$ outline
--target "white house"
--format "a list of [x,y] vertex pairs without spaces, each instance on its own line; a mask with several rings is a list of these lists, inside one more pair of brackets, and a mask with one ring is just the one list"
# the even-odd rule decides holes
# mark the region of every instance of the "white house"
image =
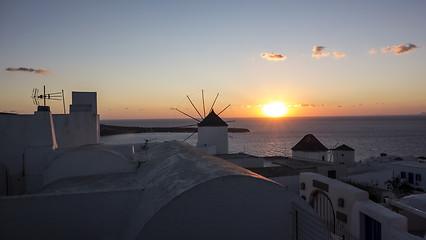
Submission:
[[386,199],[391,209],[402,215],[407,217],[408,221],[408,232],[421,237],[425,237],[426,229],[426,194],[417,194],[413,195],[409,195],[398,200]]
[[375,240],[386,239],[421,239],[413,235],[407,233],[407,218],[403,216],[369,200],[368,193],[364,191],[345,183],[313,173],[306,172],[300,174],[300,196],[306,200],[315,210],[326,223],[330,231],[343,239],[371,239]]
[[364,163],[370,166],[379,167],[387,169],[391,169],[393,172],[393,177],[399,179],[408,183],[413,187],[422,189],[426,192],[426,163],[422,160],[415,158],[411,156],[404,157],[386,156],[381,156],[383,157],[367,159]]
[[4,113],[0,114],[0,132],[1,136],[0,141],[0,195],[8,195],[21,194],[33,186],[41,186],[41,173],[43,162],[47,159],[47,155],[59,147],[66,148],[99,143],[99,116],[97,113],[97,107],[96,92],[73,92],[72,97],[73,103],[70,107],[70,114],[51,114],[49,106],[39,106],[36,112],[31,115],[26,115],[10,114]]

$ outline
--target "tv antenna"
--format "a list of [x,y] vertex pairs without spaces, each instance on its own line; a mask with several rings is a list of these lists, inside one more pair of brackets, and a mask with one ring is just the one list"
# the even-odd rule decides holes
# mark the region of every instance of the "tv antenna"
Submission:
[[31,98],[32,98],[34,104],[38,106],[40,105],[40,99],[43,99],[43,106],[46,106],[46,100],[54,100],[61,101],[62,99],[63,104],[64,114],[66,114],[65,105],[64,92],[63,88],[61,92],[46,93],[46,89],[44,85],[43,87],[43,94],[39,94],[39,89],[35,88],[33,88],[32,94]]

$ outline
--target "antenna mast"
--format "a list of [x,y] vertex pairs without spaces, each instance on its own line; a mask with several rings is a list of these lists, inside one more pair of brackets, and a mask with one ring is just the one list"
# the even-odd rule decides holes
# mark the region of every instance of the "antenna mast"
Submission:
[[43,103],[45,107],[46,105],[46,100],[62,100],[64,109],[64,114],[66,113],[65,108],[64,91],[51,93],[46,93],[46,89],[44,85],[43,88],[43,94],[41,95],[39,95],[39,89],[35,88],[33,89],[31,98],[33,99],[33,103],[38,106],[40,103],[39,104],[39,99],[43,99]]

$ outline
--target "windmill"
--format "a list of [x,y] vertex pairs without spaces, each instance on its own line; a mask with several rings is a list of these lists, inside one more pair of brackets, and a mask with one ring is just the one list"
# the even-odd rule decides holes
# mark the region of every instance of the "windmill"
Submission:
[[46,93],[46,89],[44,85],[43,87],[43,94],[39,94],[39,89],[35,88],[34,87],[32,93],[31,97],[35,105],[38,106],[40,105],[40,99],[43,99],[43,106],[47,107],[46,106],[46,100],[54,100],[61,101],[62,99],[63,104],[64,114],[66,114],[65,106],[64,91],[63,89],[61,92]]
[[[189,96],[189,95],[186,96],[189,102],[198,115],[197,117],[192,116],[177,108],[174,109],[176,110],[182,114],[198,122],[199,123],[206,118],[206,107],[204,95],[204,90],[201,90],[201,97],[202,103],[203,115],[202,115]],[[212,111],[219,96],[219,93],[217,93],[214,99],[209,111],[207,112],[209,113]],[[225,111],[226,109],[230,107],[230,104],[228,104],[225,108],[220,111],[217,115],[219,115]],[[198,117],[199,115],[200,119]]]
[[[214,112],[214,107],[219,96],[218,92],[215,97],[211,106],[206,115],[206,106],[204,94],[204,90],[201,91],[202,108],[202,112],[197,108],[191,98],[187,94],[187,99],[192,107],[198,115],[195,117],[177,108],[175,110],[184,115],[196,121],[197,121],[198,133],[198,138],[197,147],[206,151],[213,154],[228,154],[228,124],[218,116],[230,107],[230,103],[217,114]],[[188,137],[183,141],[185,141],[196,133],[194,132]]]

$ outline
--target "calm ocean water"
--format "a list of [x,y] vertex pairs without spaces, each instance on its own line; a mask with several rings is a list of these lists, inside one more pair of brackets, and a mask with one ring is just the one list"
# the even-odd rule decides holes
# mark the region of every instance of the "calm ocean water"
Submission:
[[[345,144],[355,149],[355,155],[357,162],[373,156],[378,156],[382,153],[401,156],[411,155],[416,156],[426,156],[426,116],[383,116],[349,117],[328,117],[282,118],[277,119],[271,118],[248,118],[226,119],[230,127],[238,127],[247,128],[252,132],[246,133],[229,133],[229,149],[230,153],[242,152],[258,156],[290,156],[292,147],[306,134],[312,134],[328,148],[332,148],[337,145]],[[145,139],[159,142],[171,140],[183,140],[191,135],[187,133],[142,133],[140,134],[129,134],[101,137],[101,142],[111,144],[132,143],[145,142]],[[189,119],[142,119],[140,120],[101,120],[101,123],[120,126],[159,127],[170,127],[192,125],[196,121]],[[192,145],[196,145],[197,139],[197,133],[185,141]]]

